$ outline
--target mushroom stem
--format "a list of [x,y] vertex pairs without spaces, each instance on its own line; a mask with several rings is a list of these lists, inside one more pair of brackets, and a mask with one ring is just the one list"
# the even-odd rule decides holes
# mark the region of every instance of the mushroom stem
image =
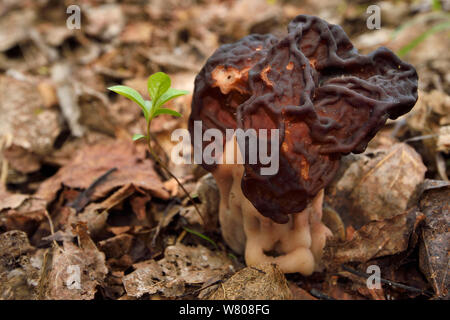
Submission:
[[[304,211],[289,215],[289,221],[285,224],[278,224],[269,218],[262,216],[242,192],[241,183],[244,167],[240,164],[221,164],[212,173],[219,187],[221,198],[219,213],[219,218],[222,234],[228,245],[236,252],[245,255],[246,264],[250,266],[266,262],[276,263],[284,273],[300,272],[304,275],[309,275],[320,269],[320,261],[327,237],[331,236],[331,232],[322,222],[323,188]],[[226,148],[233,147],[234,139],[226,143]]]

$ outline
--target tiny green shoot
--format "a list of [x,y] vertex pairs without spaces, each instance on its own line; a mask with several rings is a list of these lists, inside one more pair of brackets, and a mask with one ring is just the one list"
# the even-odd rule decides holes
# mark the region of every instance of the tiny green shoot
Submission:
[[181,117],[181,114],[174,110],[167,108],[163,108],[164,104],[173,99],[189,93],[188,91],[171,88],[171,80],[169,76],[163,72],[158,72],[149,76],[147,83],[148,92],[151,100],[146,100],[134,89],[128,86],[118,85],[110,87],[108,89],[131,100],[140,106],[146,121],[146,134],[135,134],[132,139],[135,141],[142,139],[146,139],[148,150],[153,158],[178,184],[193,204],[202,221],[204,222],[203,218],[196,204],[181,182],[177,178],[161,160],[157,154],[154,151],[151,145],[151,141],[152,137],[150,133],[150,129],[152,120],[159,115],[166,114],[177,117]]
[[407,54],[413,49],[429,37],[435,33],[445,30],[449,30],[450,28],[450,21],[447,20],[447,21],[437,24],[430,28],[425,31],[408,43],[402,47],[397,51],[397,53],[401,58],[403,57]]
[[194,230],[190,229],[186,227],[183,227],[184,230],[201,238],[207,241],[213,245],[217,250],[218,248],[218,247],[216,243],[210,238],[203,234]]

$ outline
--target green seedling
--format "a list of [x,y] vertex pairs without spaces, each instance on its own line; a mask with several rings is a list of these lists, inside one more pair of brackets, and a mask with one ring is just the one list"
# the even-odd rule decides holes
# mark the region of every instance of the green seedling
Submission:
[[154,151],[151,145],[152,136],[150,130],[152,120],[159,115],[166,114],[177,117],[181,117],[181,114],[174,110],[163,107],[165,103],[173,99],[189,93],[188,91],[171,88],[171,80],[169,76],[162,72],[158,72],[149,76],[147,83],[148,92],[151,100],[145,100],[137,91],[130,87],[121,85],[118,85],[110,87],[108,89],[129,99],[137,103],[142,110],[146,121],[146,134],[136,134],[132,137],[134,141],[145,139],[150,153],[152,157],[178,184],[182,189],[193,204],[202,221],[204,222],[203,218],[196,204],[181,182],[178,179],[168,168]]

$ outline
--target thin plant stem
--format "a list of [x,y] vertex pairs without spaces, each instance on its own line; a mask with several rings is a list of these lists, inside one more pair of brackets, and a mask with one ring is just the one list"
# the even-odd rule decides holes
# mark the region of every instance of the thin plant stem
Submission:
[[154,160],[171,176],[177,183],[181,188],[192,203],[197,213],[200,217],[204,225],[206,226],[205,221],[197,205],[193,199],[183,185],[179,180],[169,169],[161,160],[159,156],[155,153],[151,145],[151,138],[150,131],[151,119],[150,119],[147,124],[147,137],[146,135],[147,145],[150,153]]

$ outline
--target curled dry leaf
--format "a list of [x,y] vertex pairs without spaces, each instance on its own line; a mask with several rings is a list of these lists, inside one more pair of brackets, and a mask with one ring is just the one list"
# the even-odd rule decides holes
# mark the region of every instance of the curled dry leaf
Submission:
[[38,226],[41,222],[45,220],[46,212],[46,201],[42,199],[28,195],[4,193],[0,192],[0,227],[7,231],[16,230],[20,230],[26,232],[30,235]]
[[229,258],[222,252],[214,252],[200,245],[194,247],[190,247],[180,244],[166,247],[164,258],[158,261],[151,260],[134,265],[136,270],[123,278],[123,282],[128,295],[135,297],[139,297],[146,293],[153,294],[160,292],[167,297],[174,297],[183,295],[185,292],[185,285],[201,284],[206,282],[211,278],[224,276],[233,270],[233,266]]
[[208,299],[213,300],[283,300],[292,299],[293,295],[283,274],[277,265],[268,263],[263,264],[252,267],[247,267],[239,271],[221,285],[219,285],[217,289]]
[[434,181],[426,180],[423,194],[420,203],[420,207],[425,216],[425,224],[422,230],[421,237],[422,237],[419,248],[419,266],[421,270],[425,275],[438,297],[449,299],[450,278],[448,274],[449,266],[449,261],[448,256],[450,240],[450,233],[449,229],[450,221],[450,183],[441,181]]
[[115,206],[118,205],[134,193],[136,192],[136,188],[130,184],[126,184],[116,191],[113,194],[103,201],[99,203],[92,203],[87,206],[80,214],[76,215],[71,215],[70,224],[79,222],[83,222],[87,224],[90,234],[95,237],[105,230],[108,216],[108,211]]
[[159,177],[153,168],[153,163],[150,159],[146,159],[144,154],[139,153],[132,141],[123,141],[119,140],[112,142],[104,142],[82,148],[77,154],[72,161],[62,168],[53,176],[42,183],[37,193],[40,196],[50,202],[54,199],[62,184],[68,187],[78,189],[85,189],[89,187],[95,178],[100,176],[110,169],[117,168],[117,170],[109,175],[106,181],[96,187],[91,197],[91,201],[104,197],[116,188],[131,184],[141,189],[148,191],[154,196],[163,199],[168,199],[169,193],[165,190]]
[[106,276],[108,270],[105,264],[105,254],[97,249],[95,245],[87,233],[87,226],[80,224],[76,226],[76,232],[80,240],[80,247],[70,242],[64,242],[63,248],[58,247],[54,247],[51,267],[46,278],[46,283],[45,298],[50,299],[75,300],[88,300],[93,299],[97,290],[97,286],[101,284]]
[[415,221],[422,214],[414,208],[392,218],[368,223],[354,233],[352,239],[343,242],[335,241],[330,241],[325,248],[323,261],[327,268],[332,268],[348,262],[364,262],[381,256],[392,255],[405,251],[408,247],[409,239],[415,225]]
[[387,149],[368,150],[363,155],[352,155],[346,159],[341,172],[327,189],[326,196],[326,202],[340,214],[346,225],[352,225],[357,228],[371,221],[379,221],[392,218],[404,212],[415,194],[416,188],[423,180],[426,169],[419,154],[411,147],[403,143],[398,143]]

